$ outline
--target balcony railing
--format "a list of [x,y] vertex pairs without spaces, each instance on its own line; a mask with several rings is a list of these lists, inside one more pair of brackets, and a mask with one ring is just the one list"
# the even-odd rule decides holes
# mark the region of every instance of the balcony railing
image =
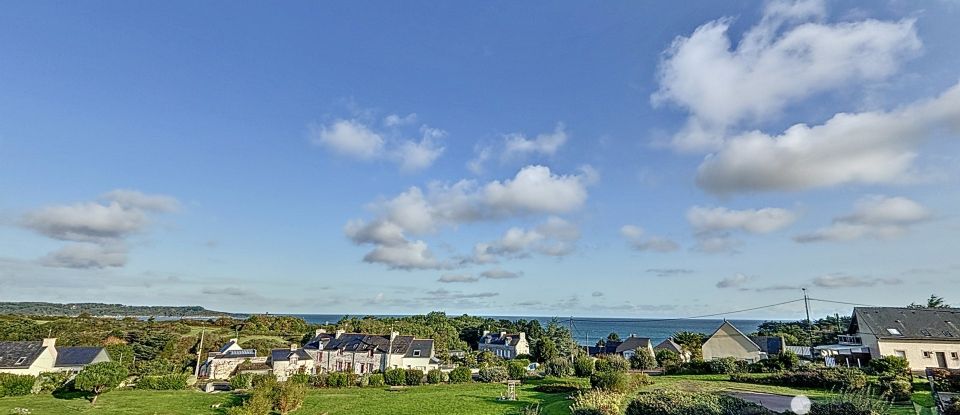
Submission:
[[850,335],[838,335],[838,343],[844,345],[862,345],[862,340],[860,336]]

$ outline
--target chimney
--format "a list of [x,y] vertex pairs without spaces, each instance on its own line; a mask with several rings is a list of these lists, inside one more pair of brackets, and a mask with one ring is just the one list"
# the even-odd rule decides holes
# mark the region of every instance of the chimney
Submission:
[[519,335],[519,339],[525,341],[526,341],[525,333],[524,332],[520,332]]
[[320,329],[316,329],[315,334],[315,336],[320,336],[318,335],[322,334],[326,333],[326,330],[321,328]]
[[56,338],[44,338],[42,341],[42,346],[44,347],[55,348]]
[[238,343],[238,339],[236,338],[230,338],[228,342],[228,343],[232,342],[233,343]]
[[297,349],[298,348],[296,343],[291,343],[290,348],[291,351],[296,351]]
[[501,331],[500,334],[500,338],[502,338],[506,337],[506,333],[507,334],[505,331]]
[[337,329],[335,334],[335,338],[340,338],[345,332],[345,330],[339,329]]
[[395,339],[400,335],[400,333],[396,331],[391,331],[390,335],[390,339],[391,341]]

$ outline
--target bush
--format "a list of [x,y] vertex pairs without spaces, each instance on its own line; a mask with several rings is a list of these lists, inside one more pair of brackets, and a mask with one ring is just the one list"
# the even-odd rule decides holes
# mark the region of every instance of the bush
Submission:
[[571,375],[573,371],[571,363],[566,359],[561,357],[557,357],[547,361],[544,365],[544,370],[547,375],[559,377],[566,377]]
[[950,402],[944,405],[944,409],[941,415],[960,415],[960,399],[955,397],[950,400]]
[[101,362],[86,366],[78,373],[74,381],[76,389],[87,392],[94,393],[90,403],[94,405],[96,401],[101,394],[119,386],[124,381],[128,374],[127,368],[116,362]]
[[881,376],[897,376],[909,374],[909,363],[906,358],[898,356],[885,356],[880,358],[871,360],[868,367],[874,373]]
[[310,383],[310,375],[303,373],[299,373],[291,375],[287,378],[287,382],[295,383],[300,384],[306,385],[306,384]]
[[644,373],[634,373],[628,375],[628,379],[629,387],[634,390],[638,389],[642,386],[650,385],[654,383],[650,378],[650,376]]
[[229,408],[227,412],[228,415],[261,415],[271,413],[273,408],[273,399],[270,395],[272,388],[270,392],[263,390],[256,390],[246,399],[242,405]]
[[593,390],[581,393],[574,397],[574,402],[570,407],[571,415],[618,415],[622,413],[625,396],[621,393],[599,390]]
[[569,384],[541,384],[534,387],[533,390],[539,392],[549,394],[566,393],[570,393],[580,391],[580,389],[577,385]]
[[406,373],[404,369],[400,368],[395,368],[393,369],[388,369],[384,375],[386,385],[397,386],[406,385]]
[[416,369],[406,369],[405,374],[405,381],[406,385],[412,386],[421,385],[423,382],[424,374],[422,370]]
[[521,380],[526,376],[527,372],[527,365],[522,364],[522,362],[511,361],[507,366],[508,374],[510,379]]
[[616,371],[625,372],[631,368],[630,362],[621,356],[617,355],[603,355],[595,362],[595,371],[599,372],[604,371]]
[[740,362],[735,357],[724,357],[710,361],[710,372],[716,374],[730,374],[742,372]]
[[384,379],[384,375],[379,373],[373,373],[368,378],[368,385],[372,387],[382,387],[385,383]]
[[887,399],[897,402],[909,401],[912,396],[913,389],[911,381],[908,378],[902,377],[884,377],[879,379],[881,390],[881,394]]
[[249,374],[237,374],[230,379],[229,383],[232,390],[238,390],[247,389],[252,386],[252,376]]
[[287,414],[296,410],[302,406],[306,392],[305,385],[301,383],[285,382],[278,385],[273,392],[273,406],[275,410],[281,414]]
[[591,388],[615,392],[625,392],[629,389],[628,376],[623,372],[612,370],[608,370],[606,371],[596,371],[590,378]]
[[450,372],[449,377],[451,383],[461,383],[470,382],[472,377],[471,370],[467,367],[461,366],[454,369]]
[[136,389],[155,390],[179,390],[186,389],[189,375],[185,374],[166,374],[168,375],[154,376],[144,376],[139,379],[136,384]]
[[268,373],[264,373],[260,374],[253,374],[251,380],[251,386],[254,388],[271,387],[277,383],[276,376],[272,374]]
[[[53,392],[66,388],[69,382],[71,375],[69,372],[45,372],[38,375],[34,387],[34,392]],[[4,396],[2,392],[0,392],[0,396]]]
[[594,359],[588,356],[582,355],[575,358],[573,366],[574,374],[579,377],[588,377],[592,375],[595,369],[595,364]]
[[326,377],[326,386],[333,388],[341,388],[345,387],[352,386],[356,383],[356,374],[349,372],[329,372]]
[[427,383],[432,384],[438,384],[442,382],[443,374],[439,369],[433,369],[427,372]]
[[786,372],[762,376],[754,376],[735,374],[730,376],[732,381],[737,382],[783,386],[840,390],[865,388],[867,384],[867,377],[861,370],[850,368],[818,368],[820,369]]
[[5,373],[0,373],[0,397],[9,396],[21,396],[30,394],[33,389],[37,379],[35,376],[29,375],[20,375]]
[[496,382],[502,382],[508,380],[509,376],[509,372],[505,367],[499,366],[493,366],[480,369],[478,375],[478,379],[483,382],[491,383]]
[[710,362],[705,362],[701,360],[693,360],[695,361],[685,362],[673,367],[666,366],[665,368],[668,374],[688,374],[692,375],[707,374],[712,374]]
[[657,360],[653,353],[648,348],[641,348],[636,350],[635,354],[630,357],[630,364],[631,368],[639,370],[650,370],[657,367]]
[[758,405],[736,398],[723,395],[674,391],[657,391],[652,393],[643,394],[639,396],[628,405],[625,412],[626,415],[758,415],[772,415],[772,412]]

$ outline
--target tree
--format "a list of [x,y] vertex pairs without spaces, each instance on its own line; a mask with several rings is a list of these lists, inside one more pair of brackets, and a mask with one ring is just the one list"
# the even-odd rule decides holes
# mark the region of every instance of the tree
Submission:
[[932,293],[930,297],[927,301],[927,305],[912,303],[907,307],[910,308],[918,309],[925,308],[951,308],[951,306],[945,302],[943,298],[938,296]]
[[556,343],[552,339],[546,338],[539,342],[539,346],[536,351],[536,359],[541,362],[546,362],[551,360],[559,356],[559,352],[557,348]]
[[79,372],[75,380],[75,387],[80,390],[93,393],[91,404],[95,403],[100,394],[118,386],[128,375],[127,369],[117,362],[102,362],[89,365]]
[[607,339],[609,341],[621,341],[621,339],[617,332],[612,332],[608,334]]
[[649,370],[657,367],[657,361],[653,353],[648,348],[638,348],[630,358],[630,364],[633,369],[644,370]]
[[691,360],[702,360],[703,357],[702,352],[702,346],[705,340],[704,334],[696,332],[682,331],[674,334],[672,338],[676,343],[680,345],[683,351],[689,354]]

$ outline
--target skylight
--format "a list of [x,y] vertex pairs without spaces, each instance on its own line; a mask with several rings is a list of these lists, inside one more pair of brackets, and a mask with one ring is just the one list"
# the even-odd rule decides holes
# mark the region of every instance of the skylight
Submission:
[[887,330],[889,334],[894,335],[902,335],[902,333],[898,330],[900,329],[892,328],[888,328]]

